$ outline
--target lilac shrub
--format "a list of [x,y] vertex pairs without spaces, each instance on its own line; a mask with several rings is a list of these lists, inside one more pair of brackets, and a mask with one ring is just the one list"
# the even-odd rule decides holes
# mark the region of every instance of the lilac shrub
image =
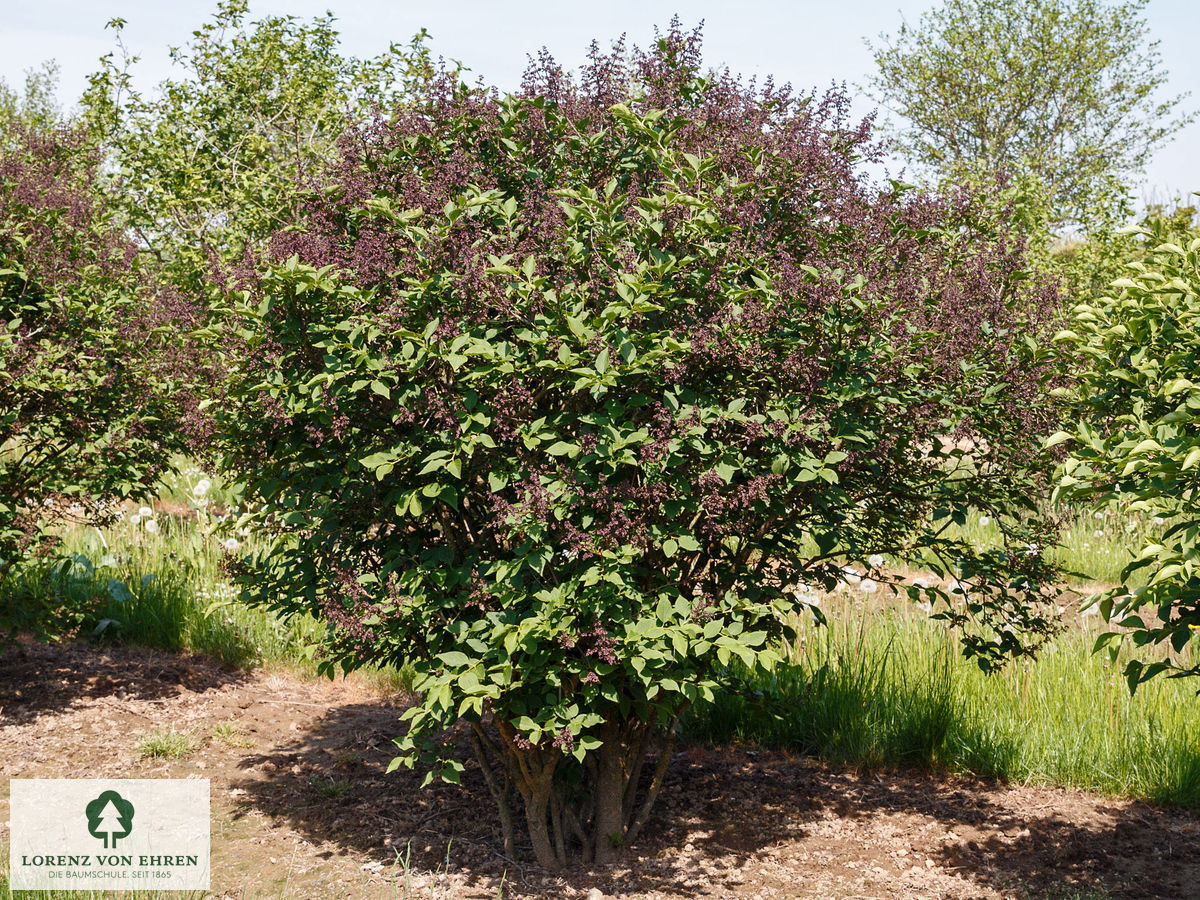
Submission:
[[[973,215],[970,199],[872,187],[857,166],[879,155],[867,122],[851,123],[845,94],[808,95],[701,71],[699,37],[673,29],[649,52],[594,54],[575,80],[543,56],[508,98],[437,77],[414,104],[344,136],[342,160],[298,224],[275,237],[275,263],[246,278],[221,315],[232,377],[219,413],[226,461],[277,536],[242,572],[246,597],[287,612],[310,611],[327,621],[326,668],[387,661],[414,666],[417,694],[397,763],[430,766],[430,776],[457,780],[461,768],[442,732],[464,721],[511,851],[518,814],[540,864],[608,860],[644,828],[669,762],[675,726],[686,707],[711,701],[738,664],[754,669],[777,663],[805,584],[833,589],[850,563],[868,568],[875,553],[961,579],[971,592],[956,604],[937,587],[911,589],[917,599],[934,599],[984,666],[1035,649],[1052,627],[1043,614],[1050,576],[1025,513],[1037,491],[1038,437],[1055,417],[1042,385],[1052,375],[1038,341],[1058,315],[1054,289],[1026,275],[1020,241]],[[946,525],[984,508],[1005,528],[1005,549],[983,553],[950,537]]]
[[46,634],[70,625],[50,598],[16,599],[3,585],[22,563],[52,552],[58,527],[70,523],[101,523],[114,517],[119,498],[149,489],[186,433],[176,427],[198,401],[179,391],[181,383],[193,383],[197,367],[176,334],[199,325],[191,307],[173,295],[154,292],[134,264],[135,251],[90,190],[99,161],[82,132],[66,130],[31,131],[17,128],[0,156],[0,638],[20,629]]

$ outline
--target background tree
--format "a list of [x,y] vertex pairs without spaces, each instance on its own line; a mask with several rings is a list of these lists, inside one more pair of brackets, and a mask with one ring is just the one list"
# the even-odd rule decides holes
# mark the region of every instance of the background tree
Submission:
[[993,183],[1000,172],[1008,173],[1036,217],[1044,216],[1050,231],[1081,225],[1100,232],[1124,216],[1129,185],[1155,151],[1194,116],[1179,109],[1186,94],[1164,99],[1158,96],[1167,81],[1156,42],[1149,41],[1144,0],[949,0],[923,15],[917,27],[904,24],[894,36],[881,35],[881,45],[871,47],[878,70],[870,83],[875,97],[902,120],[891,128],[892,145],[908,160],[937,177]]
[[63,118],[62,111],[57,99],[58,65],[52,61],[47,61],[40,68],[27,70],[23,89],[20,93],[0,80],[0,144],[8,150],[20,144],[23,133],[31,130],[45,132],[60,124]]
[[[674,725],[689,704],[709,702],[737,664],[753,669],[773,664],[805,583],[834,588],[849,563],[878,570],[877,553],[958,579],[956,592],[911,587],[962,628],[968,650],[986,666],[1036,647],[1052,629],[1044,615],[1053,580],[1024,512],[1037,492],[1036,437],[1053,420],[1039,335],[1057,318],[1055,289],[1024,272],[1019,242],[974,218],[967,198],[870,189],[854,164],[877,153],[866,126],[846,122],[847,98],[750,89],[729,75],[701,78],[699,38],[674,29],[648,53],[595,55],[576,81],[543,56],[511,99],[460,85],[452,73],[436,78],[414,105],[345,137],[343,161],[273,248],[278,263],[234,293],[212,333],[229,358],[230,392],[218,411],[225,466],[276,539],[247,562],[240,582],[249,601],[327,621],[326,668],[390,661],[413,666],[417,694],[398,762],[432,765],[431,776],[457,779],[461,764],[441,746],[441,731],[465,718],[510,846],[519,811],[539,863],[607,859],[643,828],[669,759]],[[1003,525],[1004,547],[984,553],[946,532],[972,508],[985,508]],[[668,742],[645,778],[659,734]]]
[[127,57],[119,37],[123,19],[109,22],[118,32],[118,52],[107,55],[84,97],[85,119],[109,152],[116,170],[107,189],[142,248],[157,258],[169,278],[202,292],[210,273],[236,262],[267,235],[295,218],[297,197],[335,152],[335,139],[346,131],[347,122],[377,106],[389,109],[428,75],[431,65],[422,30],[405,48],[394,43],[384,55],[364,60],[342,56],[332,14],[306,22],[290,16],[272,16],[248,22],[246,0],[223,0],[212,19],[196,30],[189,44],[170,52],[181,76],[165,81],[151,96],[135,91],[129,72],[136,59]]

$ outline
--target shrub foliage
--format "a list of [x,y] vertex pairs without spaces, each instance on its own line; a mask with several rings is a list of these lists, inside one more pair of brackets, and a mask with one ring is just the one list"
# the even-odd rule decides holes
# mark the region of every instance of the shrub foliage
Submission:
[[[521,92],[504,98],[436,77],[416,103],[343,138],[344,159],[297,226],[276,236],[276,263],[249,279],[221,313],[232,382],[220,412],[226,462],[278,537],[246,566],[242,585],[251,601],[320,615],[331,625],[326,666],[402,660],[415,666],[417,694],[399,760],[455,781],[461,769],[443,731],[463,720],[511,843],[519,813],[540,863],[607,859],[643,829],[669,760],[675,724],[688,705],[711,701],[736,661],[756,670],[775,663],[804,583],[834,588],[849,564],[865,572],[872,554],[887,554],[959,579],[958,593],[926,589],[984,666],[1035,648],[1052,627],[1040,612],[1050,575],[1019,512],[1035,493],[1028,467],[1052,414],[1043,392],[1044,354],[1033,339],[1053,321],[1054,291],[1024,276],[1020,245],[976,221],[965,198],[934,198],[897,185],[880,193],[857,174],[856,162],[877,152],[866,123],[849,124],[845,95],[808,96],[700,72],[699,37],[672,30],[650,52],[595,54],[576,81],[545,57],[530,68]],[[946,527],[976,506],[1003,522],[1007,547],[984,554],[949,538]]]
[[1056,433],[1050,443],[1069,442],[1071,454],[1062,467],[1059,491],[1065,496],[1117,503],[1165,521],[1163,534],[1139,548],[1123,574],[1123,581],[1143,569],[1147,584],[1131,589],[1119,587],[1098,597],[1102,616],[1123,631],[1103,634],[1099,646],[1130,638],[1135,646],[1163,645],[1168,653],[1128,661],[1125,672],[1131,688],[1165,670],[1177,675],[1200,675],[1200,668],[1178,656],[1200,624],[1200,338],[1200,236],[1190,222],[1190,208],[1172,217],[1151,218],[1134,236],[1130,255],[1143,258],[1131,264],[1127,276],[1113,282],[1110,293],[1075,307],[1073,328],[1057,338],[1083,365],[1073,388],[1080,418],[1072,431]]

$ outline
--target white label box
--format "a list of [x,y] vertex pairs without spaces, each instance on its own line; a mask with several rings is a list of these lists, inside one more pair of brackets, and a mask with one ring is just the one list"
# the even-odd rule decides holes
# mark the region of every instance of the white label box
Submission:
[[10,779],[10,885],[12,890],[208,890],[210,874],[210,785],[208,779],[18,779]]

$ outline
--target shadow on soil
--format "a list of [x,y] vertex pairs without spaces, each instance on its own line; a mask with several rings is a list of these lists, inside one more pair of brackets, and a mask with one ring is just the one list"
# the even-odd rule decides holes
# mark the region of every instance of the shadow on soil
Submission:
[[183,690],[201,692],[245,681],[246,673],[219,665],[206,657],[195,657],[180,653],[125,647],[98,647],[86,644],[52,644],[22,643],[0,650],[0,726],[26,724],[44,716],[61,714],[101,698],[112,697],[118,700],[154,700],[175,697]]
[[[1200,896],[1200,817],[1141,804],[1078,802],[1071,793],[1025,791],[1015,800],[1003,785],[978,781],[956,781],[917,774],[859,775],[834,772],[819,764],[782,753],[685,748],[675,756],[651,826],[627,862],[611,871],[575,871],[564,877],[540,871],[524,852],[517,862],[501,855],[498,819],[477,767],[469,760],[461,788],[443,785],[420,789],[421,774],[402,769],[387,776],[400,707],[360,704],[329,711],[291,741],[243,760],[242,809],[257,808],[334,853],[348,850],[388,866],[407,857],[413,871],[458,873],[492,895],[503,873],[508,889],[504,895],[562,897],[567,886],[581,893],[594,886],[610,896],[657,890],[687,896],[732,893],[750,887],[751,869],[770,859],[773,884],[802,891],[806,875],[839,870],[838,845],[813,832],[819,823],[832,817],[863,826],[889,816],[911,859],[930,860],[981,888],[1021,898],[1183,898]],[[877,857],[886,870],[877,889],[881,896],[909,896],[902,871],[882,847],[859,854]],[[931,822],[940,835],[953,830],[959,840],[927,840],[913,823]],[[858,840],[874,833],[863,827]]]

